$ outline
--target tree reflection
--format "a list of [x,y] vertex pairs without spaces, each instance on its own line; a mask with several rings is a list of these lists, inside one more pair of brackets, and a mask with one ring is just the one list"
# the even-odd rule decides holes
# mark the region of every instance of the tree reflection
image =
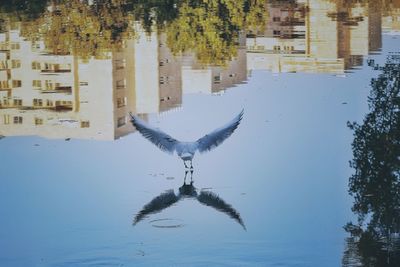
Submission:
[[343,259],[343,266],[399,266],[400,260],[400,241],[399,237],[400,227],[400,102],[400,55],[391,55],[383,67],[370,60],[369,65],[382,73],[376,78],[371,81],[371,93],[368,101],[371,112],[365,116],[362,126],[356,123],[349,124],[350,128],[354,130],[354,140],[352,146],[354,159],[350,163],[355,172],[350,178],[349,185],[349,193],[354,197],[353,212],[358,216],[357,224],[348,223],[344,229],[352,235],[347,241],[347,247]]
[[154,31],[166,31],[168,45],[174,54],[189,52],[195,53],[199,62],[204,64],[221,65],[235,57],[237,53],[238,37],[239,33],[249,27],[256,28],[263,24],[267,13],[265,9],[265,1],[257,0],[208,0],[202,1],[180,0],[169,0],[165,1],[153,0],[96,0],[90,1],[74,0],[55,0],[51,1],[41,0],[27,1],[13,0],[6,3],[0,3],[0,11],[8,13],[10,18],[21,22],[21,34],[27,39],[35,42],[43,39],[49,53],[60,55],[71,54],[86,58],[93,56],[97,58],[102,58],[106,56],[106,52],[114,51],[124,47],[124,40],[135,38],[135,24],[140,23],[142,28],[149,34]]
[[85,58],[93,56],[100,58],[105,57],[106,53],[123,47],[123,40],[133,38],[134,34],[133,27],[133,18],[129,13],[126,7],[125,1],[121,0],[108,1],[102,0],[94,1],[93,5],[88,5],[85,1],[75,0],[67,1],[53,2],[45,14],[32,23],[23,23],[21,31],[22,35],[33,41],[44,39],[45,44],[50,53],[60,55],[71,54]]
[[256,27],[264,23],[266,14],[265,5],[265,1],[253,0],[248,1],[242,0],[228,0],[224,1],[216,0],[207,0],[205,1],[184,1],[179,7],[179,14],[177,18],[169,23],[167,27],[167,42],[169,46],[174,54],[190,51],[195,53],[199,62],[203,64],[211,64],[222,65],[236,56],[239,36],[239,33],[249,27]]
[[30,1],[22,0],[9,0],[5,1],[0,1],[0,13],[5,13],[12,14],[15,19],[20,20],[31,20],[37,18],[44,13],[46,8],[48,4],[48,0],[28,0]]

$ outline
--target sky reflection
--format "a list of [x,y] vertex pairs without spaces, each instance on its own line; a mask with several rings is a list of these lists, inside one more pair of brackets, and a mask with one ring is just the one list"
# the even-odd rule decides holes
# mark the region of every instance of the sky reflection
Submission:
[[[15,0],[0,2],[0,161],[3,167],[0,173],[0,265],[9,267],[30,266],[337,266],[371,265],[398,266],[397,194],[391,193],[397,185],[353,176],[360,173],[347,164],[354,157],[351,144],[356,137],[346,122],[358,122],[356,129],[380,129],[376,123],[364,123],[363,119],[376,114],[368,106],[372,88],[369,82],[383,72],[374,65],[384,66],[388,55],[399,51],[399,22],[400,6],[398,1],[346,1],[320,0],[298,1],[129,1],[116,0],[72,1]],[[246,113],[239,130],[211,153],[196,158],[195,183],[182,182],[182,163],[164,154],[134,131],[127,118],[130,111],[177,138],[193,140],[231,119],[243,107]],[[379,146],[367,145],[363,153],[381,156],[376,149],[396,148],[398,130],[385,137],[384,131],[378,136]],[[176,205],[163,201],[162,192],[175,189],[171,200],[188,195]],[[382,160],[374,164],[384,163],[382,170],[398,170],[397,162]],[[349,187],[349,176],[362,188]],[[391,88],[379,83],[379,93]],[[205,197],[203,205],[197,201],[202,192]],[[360,220],[369,217],[377,217],[376,221]],[[348,188],[356,197],[349,196]]]

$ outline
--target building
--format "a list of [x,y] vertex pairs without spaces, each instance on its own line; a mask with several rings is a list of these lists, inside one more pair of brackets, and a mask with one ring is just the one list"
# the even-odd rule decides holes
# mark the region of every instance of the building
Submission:
[[246,81],[247,79],[247,62],[246,49],[245,45],[246,41],[244,34],[240,34],[239,39],[237,53],[236,57],[230,61],[224,66],[205,66],[197,61],[195,53],[187,53],[182,56],[182,87],[185,94],[201,93],[210,94],[220,93],[229,88]]
[[373,3],[348,5],[339,1],[307,0],[298,1],[272,1],[268,4],[269,16],[265,32],[249,32],[247,36],[247,59],[249,70],[258,69],[264,69],[274,72],[312,72],[341,74],[347,70],[362,65],[363,57],[371,52],[379,50],[381,46],[381,16],[379,8]]
[[124,49],[114,52],[109,52],[106,58],[82,60],[75,56],[48,54],[42,41],[34,42],[24,40],[17,25],[12,28],[9,24],[7,29],[0,34],[0,136],[36,135],[48,138],[69,138],[107,140],[113,140],[132,132],[134,128],[129,122],[128,112],[138,113],[145,117],[149,113],[159,113],[180,105],[182,100],[182,94],[179,63],[174,60],[170,52],[163,44],[163,35],[148,36],[143,33],[136,40],[126,40]]

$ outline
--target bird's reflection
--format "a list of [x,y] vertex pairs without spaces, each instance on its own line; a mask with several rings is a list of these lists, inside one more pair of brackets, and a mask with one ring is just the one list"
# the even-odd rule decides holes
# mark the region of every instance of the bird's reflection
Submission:
[[194,198],[198,200],[201,204],[211,207],[221,212],[226,214],[242,226],[246,230],[245,225],[239,213],[232,206],[227,203],[215,193],[207,190],[202,190],[201,189],[199,193],[197,189],[193,184],[193,169],[190,173],[190,182],[186,182],[189,171],[185,171],[184,183],[178,190],[178,194],[176,194],[172,188],[156,197],[143,207],[141,211],[135,216],[133,223],[135,225],[145,218],[151,214],[158,213],[169,207],[173,205],[179,201],[185,198]]

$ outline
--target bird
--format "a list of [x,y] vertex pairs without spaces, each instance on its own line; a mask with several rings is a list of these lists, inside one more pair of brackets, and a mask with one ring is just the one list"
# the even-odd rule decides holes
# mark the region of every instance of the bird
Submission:
[[232,206],[227,203],[215,193],[207,190],[200,190],[200,192],[197,191],[196,187],[194,187],[192,178],[193,174],[193,170],[190,171],[191,175],[191,179],[190,183],[186,183],[186,178],[188,171],[185,171],[185,176],[183,185],[178,189],[178,193],[176,194],[173,189],[168,190],[156,197],[144,206],[141,211],[137,213],[133,221],[133,225],[135,225],[151,214],[158,213],[171,206],[172,206],[181,200],[187,198],[192,198],[196,199],[202,204],[213,208],[218,211],[224,213],[234,220],[242,226],[245,231],[246,227],[240,215]]
[[186,162],[190,162],[190,169],[193,169],[193,165],[192,161],[196,152],[204,153],[215,148],[225,141],[238,127],[243,117],[244,109],[228,123],[221,127],[216,129],[193,142],[185,142],[179,141],[157,128],[151,126],[137,116],[130,112],[131,122],[136,129],[147,139],[163,151],[172,154],[176,153],[183,161],[185,168],[188,169]]

